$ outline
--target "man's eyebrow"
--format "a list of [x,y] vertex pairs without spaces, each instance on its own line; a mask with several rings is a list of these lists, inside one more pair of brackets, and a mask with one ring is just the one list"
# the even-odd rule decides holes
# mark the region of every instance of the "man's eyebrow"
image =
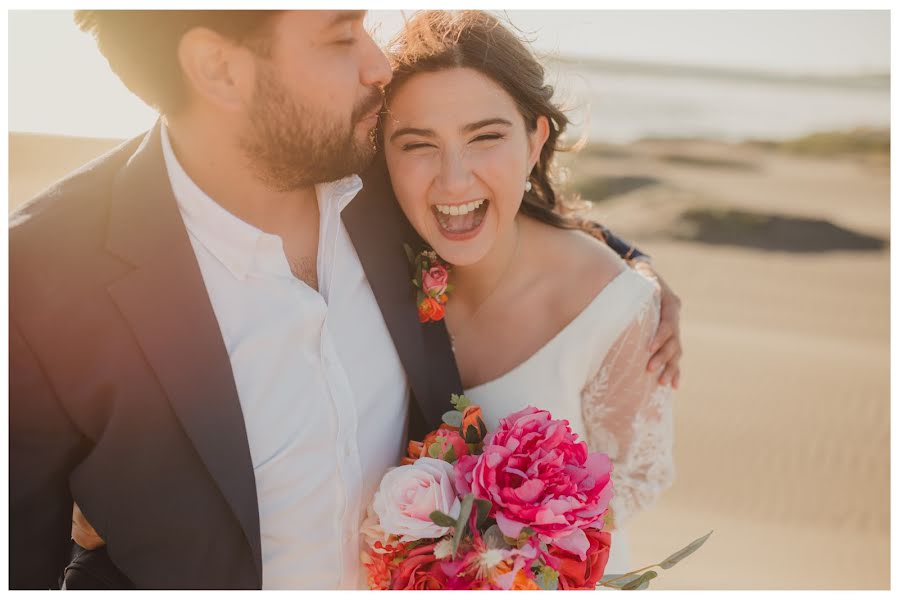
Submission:
[[336,14],[327,25],[329,29],[348,21],[363,20],[367,12],[366,10],[342,10],[337,12]]
[[[464,133],[469,133],[491,125],[501,125],[512,126],[512,123],[506,119],[497,117],[485,119],[463,126],[460,130]],[[397,130],[390,137],[390,142],[403,135],[418,135],[424,137],[436,137],[434,130],[409,127],[405,127]]]

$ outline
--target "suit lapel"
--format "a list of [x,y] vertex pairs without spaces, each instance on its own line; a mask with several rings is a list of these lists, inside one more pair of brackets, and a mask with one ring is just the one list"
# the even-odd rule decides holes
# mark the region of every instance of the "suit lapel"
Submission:
[[161,150],[160,127],[157,123],[119,174],[114,185],[107,249],[136,266],[129,274],[109,287],[109,293],[129,323],[146,357],[166,392],[173,409],[210,473],[237,517],[250,544],[261,586],[262,576],[261,547],[255,480],[244,421],[227,352],[191,245],[171,189]]
[[454,393],[461,394],[463,390],[444,322],[421,324],[418,320],[409,264],[403,249],[403,242],[415,247],[422,242],[404,216],[394,196],[383,158],[379,156],[368,170],[362,175],[363,188],[352,202],[344,209],[342,216],[395,345],[408,377],[412,391],[428,427],[435,428],[441,423],[442,414],[451,409],[450,396]]

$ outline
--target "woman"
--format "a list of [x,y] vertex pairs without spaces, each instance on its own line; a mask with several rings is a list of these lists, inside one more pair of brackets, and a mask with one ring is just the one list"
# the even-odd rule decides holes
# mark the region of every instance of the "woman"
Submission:
[[530,404],[550,410],[556,418],[566,418],[592,449],[609,454],[614,464],[613,539],[607,574],[628,572],[630,565],[625,525],[634,512],[647,507],[673,482],[671,388],[645,369],[659,317],[659,284],[632,269],[576,219],[564,215],[550,177],[550,166],[568,119],[551,101],[552,89],[544,83],[542,67],[521,41],[491,15],[476,11],[453,13],[438,11],[416,14],[387,50],[394,71],[381,120],[381,140],[396,197],[412,225],[429,246],[450,265],[453,290],[446,304],[446,322],[467,397],[481,406],[491,429],[506,414]]

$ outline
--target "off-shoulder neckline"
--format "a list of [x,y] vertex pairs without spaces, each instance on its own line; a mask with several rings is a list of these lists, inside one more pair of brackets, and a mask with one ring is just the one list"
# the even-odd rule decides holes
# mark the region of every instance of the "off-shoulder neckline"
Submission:
[[554,335],[550,340],[521,362],[502,374],[478,385],[465,389],[466,394],[478,391],[514,375],[545,354],[553,347],[559,344],[562,339],[568,336],[570,331],[576,330],[578,325],[584,321],[588,315],[592,313],[595,308],[600,305],[600,300],[606,296],[608,292],[618,287],[628,273],[638,277],[644,277],[629,267],[626,267],[601,288],[590,302],[567,324]]

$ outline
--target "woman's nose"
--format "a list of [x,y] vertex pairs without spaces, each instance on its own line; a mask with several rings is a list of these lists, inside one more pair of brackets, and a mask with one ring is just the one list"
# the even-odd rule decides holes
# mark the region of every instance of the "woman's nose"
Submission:
[[438,179],[440,188],[445,194],[451,198],[460,198],[464,199],[465,192],[470,188],[473,181],[473,175],[471,170],[464,157],[459,154],[454,154],[446,153],[441,163],[441,170]]

